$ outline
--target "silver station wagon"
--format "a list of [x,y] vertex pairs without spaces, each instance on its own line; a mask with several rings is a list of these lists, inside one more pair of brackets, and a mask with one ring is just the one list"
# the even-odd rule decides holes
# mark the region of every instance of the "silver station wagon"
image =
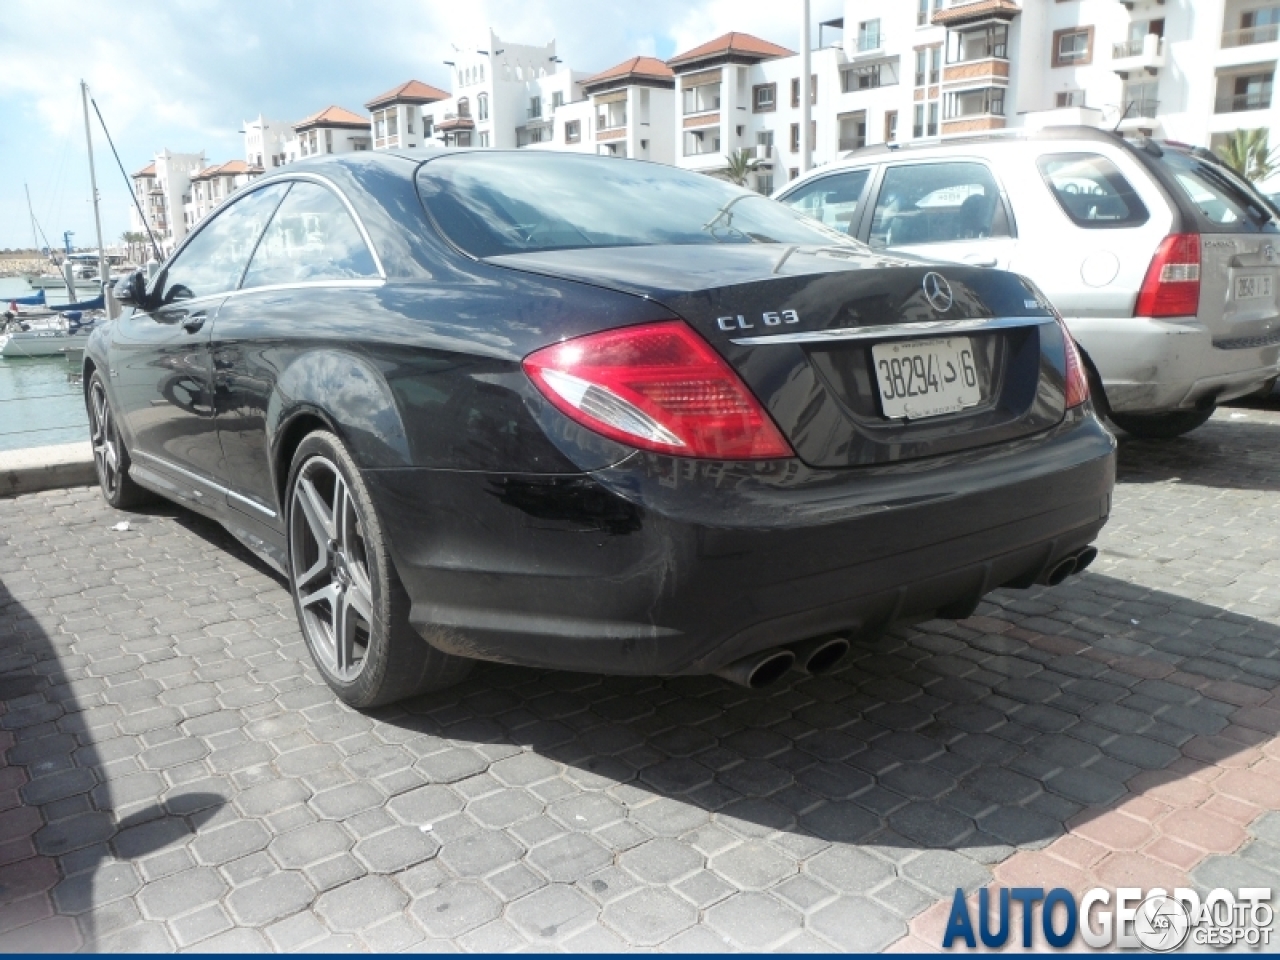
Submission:
[[1208,420],[1217,404],[1273,386],[1280,368],[1280,228],[1273,205],[1208,151],[1170,142],[1129,140],[1089,127],[1056,127],[1034,132],[987,135],[915,146],[866,148],[811,172],[779,192],[775,197],[877,248],[939,260],[1007,269],[1031,278],[1060,312],[1086,356],[1096,405],[1114,424],[1139,437],[1166,438],[1186,433]]

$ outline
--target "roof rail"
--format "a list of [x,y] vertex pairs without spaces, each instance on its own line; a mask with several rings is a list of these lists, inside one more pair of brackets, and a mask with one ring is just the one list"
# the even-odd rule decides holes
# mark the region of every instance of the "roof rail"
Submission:
[[877,144],[847,152],[838,159],[867,157],[891,153],[970,143],[1011,142],[1035,140],[1085,139],[1110,142],[1123,139],[1119,133],[1085,125],[1060,125],[1037,128],[1017,128],[977,133],[966,133],[891,144]]

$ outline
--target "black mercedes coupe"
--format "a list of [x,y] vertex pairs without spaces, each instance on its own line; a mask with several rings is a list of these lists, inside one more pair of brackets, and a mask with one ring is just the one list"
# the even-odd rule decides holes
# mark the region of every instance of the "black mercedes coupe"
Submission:
[[557,669],[640,675],[714,674],[761,687],[793,668],[817,674],[841,657],[850,639],[904,620],[967,616],[991,589],[1056,583],[1091,562],[1114,484],[1114,441],[1091,412],[1087,369],[1052,308],[1029,281],[1007,272],[887,256],[766,198],[712,177],[652,163],[550,152],[441,150],[363,153],[291,163],[248,185],[202,222],[150,280],[137,273],[116,286],[125,311],[91,336],[83,376],[98,475],[107,501],[125,509],[157,493],[216,520],[289,580],[303,634],[325,678],[347,703],[366,708],[453,683],[478,659]]

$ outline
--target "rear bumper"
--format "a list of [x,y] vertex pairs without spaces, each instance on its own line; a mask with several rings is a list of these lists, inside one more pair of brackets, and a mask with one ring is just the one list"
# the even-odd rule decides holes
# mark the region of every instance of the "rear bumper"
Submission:
[[422,470],[374,470],[366,475],[379,514],[391,535],[394,561],[412,600],[412,622],[433,646],[464,656],[541,667],[620,674],[661,675],[710,672],[749,653],[836,630],[874,630],[896,619],[942,612],[962,616],[983,594],[1001,585],[1030,580],[1094,539],[1107,517],[1114,478],[1114,440],[1091,415],[1077,413],[1051,432],[996,449],[888,468],[814,472],[795,461],[748,465],[684,461],[638,454],[612,469],[578,476],[519,476]]
[[1149,413],[1193,408],[1206,401],[1224,402],[1249,393],[1280,373],[1280,341],[1242,341],[1228,350],[1214,344],[1211,333],[1193,318],[1177,323],[1147,318],[1066,318],[1067,326],[1099,370],[1111,409],[1126,413]]

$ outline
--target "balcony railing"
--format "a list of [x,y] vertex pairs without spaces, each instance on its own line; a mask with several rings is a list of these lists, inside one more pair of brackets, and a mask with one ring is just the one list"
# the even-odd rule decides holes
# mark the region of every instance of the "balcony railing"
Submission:
[[616,117],[611,120],[604,115],[600,115],[597,121],[597,130],[601,132],[619,129],[627,126],[627,116],[624,114],[619,117]]
[[1270,88],[1261,92],[1222,97],[1218,97],[1215,101],[1215,113],[1220,114],[1269,109],[1271,107],[1272,93]]
[[1222,48],[1232,48],[1274,42],[1280,39],[1280,24],[1266,25],[1227,31],[1222,34],[1221,43]]
[[1144,49],[1144,41],[1140,39],[1113,44],[1112,55],[1113,59],[1123,59],[1142,56]]
[[847,151],[860,149],[866,145],[865,137],[841,137],[838,141],[838,150],[843,151]]

